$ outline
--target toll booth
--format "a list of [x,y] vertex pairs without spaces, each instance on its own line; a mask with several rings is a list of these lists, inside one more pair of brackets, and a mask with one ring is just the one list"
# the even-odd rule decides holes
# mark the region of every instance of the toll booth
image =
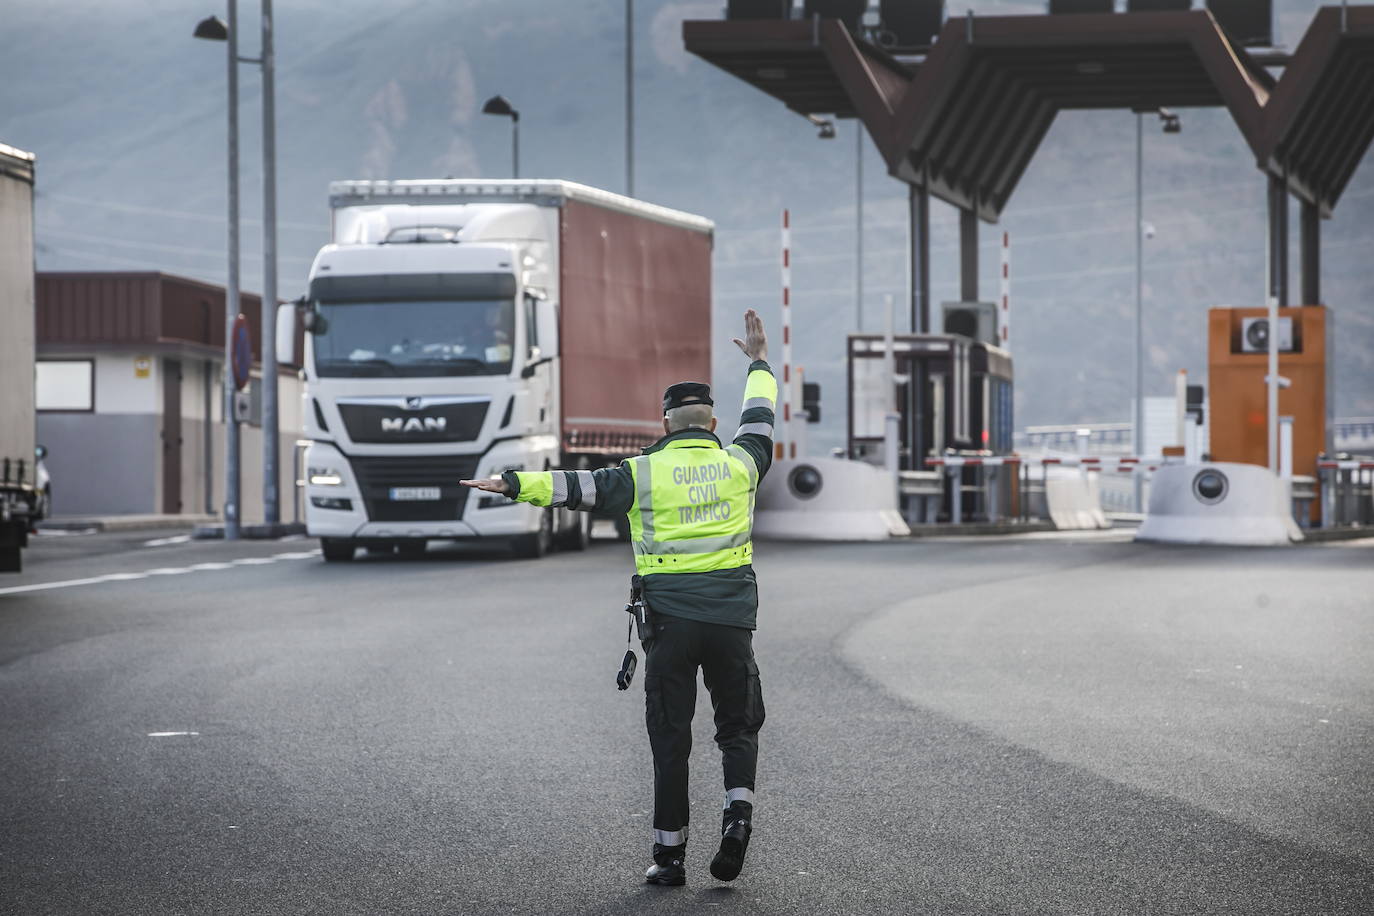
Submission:
[[[1010,353],[993,345],[959,334],[895,335],[893,346],[896,404],[899,421],[898,463],[901,470],[925,470],[925,458],[946,454],[1004,455],[1011,452],[1013,431],[1013,365]],[[856,334],[848,337],[849,426],[847,451],[850,458],[880,464],[883,460],[884,418],[888,402],[885,340],[882,335]]]

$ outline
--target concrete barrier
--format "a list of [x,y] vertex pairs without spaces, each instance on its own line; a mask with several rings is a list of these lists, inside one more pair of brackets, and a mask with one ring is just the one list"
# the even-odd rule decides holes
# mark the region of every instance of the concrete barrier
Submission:
[[1136,540],[1172,543],[1259,546],[1288,544],[1302,539],[1303,535],[1292,516],[1288,483],[1265,468],[1255,465],[1231,463],[1186,464],[1159,467],[1153,477],[1147,514],[1136,536]]
[[1047,511],[1056,528],[1060,530],[1082,530],[1105,529],[1110,526],[1101,507],[1097,478],[1074,472],[1048,477],[1045,482],[1045,495]]
[[775,460],[757,495],[754,528],[755,537],[763,539],[834,541],[872,541],[904,536],[910,533],[898,510],[895,478],[888,472],[867,463],[833,458]]

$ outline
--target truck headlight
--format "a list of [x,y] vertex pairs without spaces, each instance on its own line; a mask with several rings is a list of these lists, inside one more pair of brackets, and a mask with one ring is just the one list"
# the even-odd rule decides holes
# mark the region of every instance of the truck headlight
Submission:
[[309,484],[317,486],[340,486],[343,482],[342,476],[338,470],[331,468],[309,467],[307,477]]

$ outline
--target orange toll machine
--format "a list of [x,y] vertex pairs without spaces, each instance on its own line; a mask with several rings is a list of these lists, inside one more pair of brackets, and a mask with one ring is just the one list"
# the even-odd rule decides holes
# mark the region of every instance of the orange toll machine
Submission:
[[[1267,389],[1268,316],[1265,308],[1214,308],[1209,310],[1210,453],[1213,460],[1268,466]],[[1279,375],[1292,383],[1279,391],[1279,417],[1292,417],[1292,470],[1295,475],[1315,475],[1317,456],[1325,449],[1327,414],[1327,373],[1329,313],[1324,305],[1280,308],[1277,332],[1279,348]]]

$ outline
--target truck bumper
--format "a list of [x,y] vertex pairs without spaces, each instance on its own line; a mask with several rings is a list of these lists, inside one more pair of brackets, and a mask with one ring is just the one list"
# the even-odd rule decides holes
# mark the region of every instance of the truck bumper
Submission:
[[[402,538],[457,539],[483,537],[509,537],[538,531],[541,510],[526,504],[512,503],[504,497],[472,490],[460,504],[461,518],[433,520],[422,517],[434,504],[414,503],[416,518],[404,518],[406,502],[388,503],[385,519],[372,518],[357,467],[330,442],[314,442],[307,448],[303,462],[306,468],[304,493],[306,532],[311,537],[351,539],[398,539]],[[510,456],[493,454],[480,459],[472,476],[489,476],[504,466],[521,463]],[[446,495],[458,481],[445,479],[432,481],[443,486]],[[377,507],[377,482],[371,482],[372,507]]]

